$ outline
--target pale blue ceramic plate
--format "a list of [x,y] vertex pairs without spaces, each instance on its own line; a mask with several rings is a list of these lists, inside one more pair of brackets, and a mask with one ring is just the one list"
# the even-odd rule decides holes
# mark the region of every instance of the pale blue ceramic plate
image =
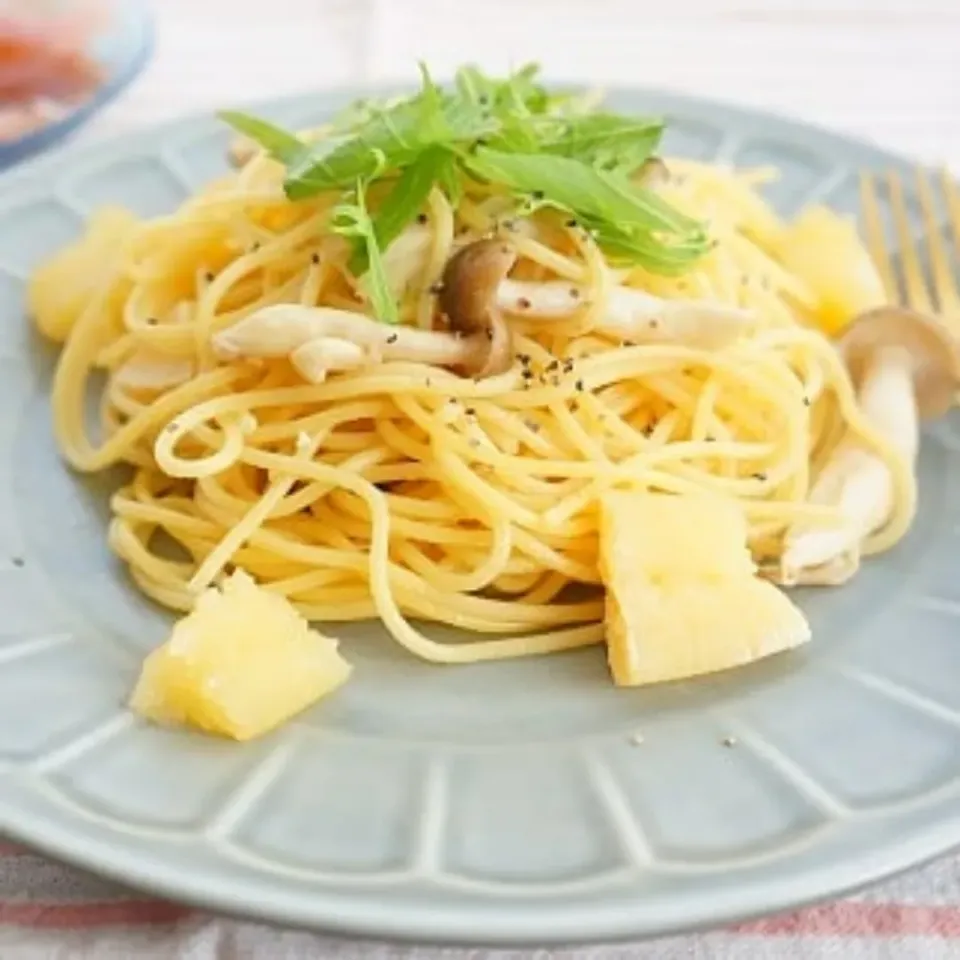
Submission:
[[[816,637],[806,649],[739,672],[661,688],[625,692],[611,687],[599,649],[525,662],[438,668],[407,657],[373,622],[344,631],[357,674],[345,689],[275,735],[246,746],[146,727],[123,708],[144,654],[166,637],[171,619],[141,599],[105,547],[106,497],[117,477],[86,483],[60,466],[51,435],[47,395],[53,355],[30,331],[23,308],[24,276],[38,260],[77,234],[87,213],[105,201],[128,204],[144,215],[168,211],[222,167],[227,134],[208,116],[42,161],[0,183],[0,561],[0,829],[51,854],[163,895],[234,913],[351,934],[438,941],[539,944],[662,934],[788,908],[882,878],[960,844],[960,418],[927,433],[921,459],[921,511],[909,538],[843,589],[802,594]],[[900,163],[866,145],[769,116],[654,92],[618,91],[617,106],[671,116],[671,148],[691,155],[779,165],[784,179],[771,195],[786,210],[815,195],[853,211],[858,167]],[[345,92],[283,101],[264,109],[292,123],[314,122],[345,102]]]
[[56,145],[105,107],[132,82],[149,60],[153,45],[153,27],[146,0],[118,0],[112,17],[97,39],[91,52],[104,71],[104,81],[94,96],[61,118],[26,136],[10,142],[0,144],[0,170]]

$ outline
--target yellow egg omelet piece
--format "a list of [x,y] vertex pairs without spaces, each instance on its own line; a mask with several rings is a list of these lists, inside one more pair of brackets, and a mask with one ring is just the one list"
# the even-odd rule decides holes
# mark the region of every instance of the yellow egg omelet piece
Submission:
[[271,730],[346,682],[353,668],[338,653],[337,641],[315,631],[284,597],[258,587],[246,573],[237,570],[220,588],[212,588],[200,596],[194,610],[176,624],[169,641],[148,656],[131,699],[131,709],[150,720],[167,725],[183,725],[240,740],[248,740]]
[[810,638],[810,629],[801,611],[772,584],[757,578],[747,545],[747,529],[744,517],[734,503],[719,498],[614,492],[601,499],[600,570],[606,589],[606,619],[608,658],[614,682],[622,687],[676,680],[735,667],[802,644]]
[[881,278],[853,223],[825,206],[812,206],[803,210],[797,218],[783,230],[776,245],[775,254],[780,263],[789,271],[800,277],[818,297],[819,303],[812,319],[825,334],[838,335],[857,314],[885,303],[887,299]]
[[41,333],[55,342],[64,342],[81,314],[111,268],[118,251],[138,222],[133,214],[122,208],[106,207],[93,214],[84,235],[39,265],[30,276],[27,291],[28,310]]

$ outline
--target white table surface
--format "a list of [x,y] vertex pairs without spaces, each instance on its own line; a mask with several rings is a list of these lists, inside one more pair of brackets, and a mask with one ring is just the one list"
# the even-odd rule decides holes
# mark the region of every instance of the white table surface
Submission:
[[537,58],[553,77],[661,86],[760,106],[861,135],[928,161],[946,161],[960,170],[960,0],[461,0],[155,0],[159,29],[158,55],[136,86],[82,135],[85,139],[197,110],[318,87],[413,78],[417,58],[425,59],[439,76],[467,59],[495,69]]
[[[159,31],[156,57],[135,86],[77,137],[88,141],[175,116],[248,100],[332,86],[413,78],[418,57],[442,76],[467,59],[495,69],[537,58],[555,78],[655,85],[760,106],[868,137],[890,148],[960,170],[960,0],[473,0],[155,0]],[[826,906],[728,931],[649,944],[566,951],[460,951],[341,941],[210,918],[145,899],[0,842],[0,955],[6,960],[133,957],[202,960],[350,958],[360,960],[604,960],[698,958],[766,960],[917,958],[943,960],[960,955],[960,857],[949,858],[885,886]]]

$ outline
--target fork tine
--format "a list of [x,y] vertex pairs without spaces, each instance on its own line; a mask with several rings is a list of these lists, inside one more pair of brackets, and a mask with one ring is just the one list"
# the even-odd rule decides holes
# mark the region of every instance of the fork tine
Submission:
[[864,221],[866,245],[884,286],[888,300],[893,303],[898,302],[900,298],[897,282],[895,278],[891,259],[887,250],[882,218],[872,174],[863,172],[860,179],[860,198]]
[[954,278],[948,250],[938,221],[930,178],[922,168],[918,168],[916,174],[918,193],[923,220],[923,229],[926,236],[934,291],[939,311],[943,313],[951,313],[960,307],[960,298]]
[[941,171],[941,185],[946,200],[948,219],[952,228],[956,255],[960,260],[960,189],[949,170],[944,167]]
[[889,171],[887,178],[897,243],[899,249],[907,303],[910,307],[923,312],[932,312],[932,306],[916,247],[913,241],[901,179],[896,171]]

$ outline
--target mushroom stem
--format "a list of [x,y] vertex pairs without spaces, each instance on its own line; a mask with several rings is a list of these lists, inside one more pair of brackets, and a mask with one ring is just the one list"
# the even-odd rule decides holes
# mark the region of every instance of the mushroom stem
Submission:
[[758,575],[781,586],[791,587],[802,586],[839,586],[850,580],[856,573],[859,568],[859,557],[849,552],[818,566],[797,570],[791,579],[786,579],[780,563],[761,564]]
[[[747,310],[707,301],[686,299],[666,300],[629,287],[614,285],[611,289],[603,314],[596,323],[596,328],[613,336],[642,343],[680,343],[707,348],[721,347],[739,338],[752,323],[753,315]],[[500,310],[527,318],[547,320],[563,319],[573,316],[587,300],[588,290],[581,285],[562,281],[533,282],[504,279],[495,287],[494,302]],[[410,226],[393,241],[384,253],[384,266],[393,295],[400,297],[424,266],[429,249],[431,233],[428,227]]]
[[[752,314],[746,310],[706,301],[681,299],[666,300],[629,287],[614,286],[611,290],[602,316],[597,320],[596,328],[614,336],[639,342],[679,343],[715,348],[728,344],[743,334],[752,322]],[[557,281],[536,282],[503,280],[497,290],[497,304],[503,310],[525,318],[554,320],[572,316],[585,302],[587,291],[578,285]]]
[[[841,557],[857,553],[863,540],[886,521],[892,508],[894,495],[893,480],[887,464],[874,453],[846,437],[832,454],[813,487],[810,498],[814,503],[833,503],[840,509],[843,520],[841,527],[829,529],[792,528],[787,534],[782,564],[784,579],[797,583],[806,570],[830,563]],[[919,440],[919,416],[913,382],[913,362],[908,352],[898,346],[878,349],[864,367],[858,398],[864,415],[876,429],[912,465],[916,458]]]
[[329,308],[279,304],[257,311],[231,327],[215,334],[212,341],[214,352],[222,359],[245,357],[273,358],[291,356],[301,373],[323,371],[323,376],[333,370],[354,367],[381,360],[411,360],[439,366],[455,366],[467,363],[480,346],[485,352],[489,344],[483,336],[459,337],[453,334],[385,324],[357,313]]

